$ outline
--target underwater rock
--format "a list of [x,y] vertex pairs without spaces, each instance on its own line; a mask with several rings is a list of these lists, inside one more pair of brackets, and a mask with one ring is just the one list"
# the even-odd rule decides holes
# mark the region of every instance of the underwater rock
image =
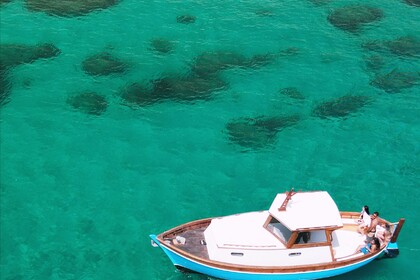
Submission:
[[44,59],[51,58],[57,56],[60,52],[60,50],[52,44],[27,45],[15,44],[0,44],[0,105],[6,104],[9,100],[9,96],[11,91],[11,84],[8,75],[9,70],[13,67],[20,65],[20,64],[31,63],[39,59]]
[[410,88],[418,84],[420,80],[420,72],[402,72],[396,69],[395,69],[389,73],[381,75],[377,75],[371,82],[370,84],[385,91],[389,93],[398,93],[404,89]]
[[273,62],[278,56],[277,54],[268,53],[266,54],[258,54],[253,56],[243,65],[241,65],[245,67],[256,68],[261,67],[269,64]]
[[91,249],[85,249],[83,253],[83,262],[87,265],[93,267],[97,267],[99,262],[103,259],[103,256],[99,253],[98,253]]
[[274,12],[272,10],[264,9],[260,9],[255,11],[255,14],[262,17],[270,17],[274,15]]
[[261,148],[274,143],[276,134],[284,128],[294,125],[300,120],[299,116],[294,115],[290,116],[283,116],[267,117],[263,116],[252,118],[241,118],[230,122],[226,124],[227,133],[229,136],[230,141],[244,147],[256,149]]
[[322,118],[340,118],[345,117],[357,111],[363,107],[371,101],[370,97],[364,96],[358,96],[346,95],[333,100],[322,103],[315,107],[313,111],[313,115]]
[[342,59],[342,55],[338,53],[330,52],[332,53],[322,53],[320,54],[321,62],[327,64],[336,62]]
[[57,56],[60,52],[60,50],[52,44],[41,44],[30,46],[32,45],[10,44],[0,44],[0,66],[6,68],[13,67],[21,64],[34,62],[34,60],[51,58]]
[[10,3],[12,1],[10,0],[0,0],[0,6],[4,4]]
[[196,21],[196,17],[191,15],[180,15],[182,16],[177,16],[177,22],[179,23],[186,24],[190,24],[195,22]]
[[199,76],[205,76],[212,75],[222,70],[235,67],[244,67],[249,65],[248,59],[244,56],[233,52],[225,51],[216,51],[214,52],[205,52],[198,56],[195,60],[191,68],[192,73]]
[[159,100],[158,96],[154,96],[152,90],[151,90],[145,86],[139,83],[132,83],[121,90],[120,96],[123,100],[125,102],[129,105],[133,105],[144,106],[159,102]]
[[375,52],[383,51],[385,48],[384,43],[379,40],[372,40],[365,42],[361,44],[361,47],[366,50],[371,51],[377,51]]
[[310,2],[316,6],[323,6],[328,4],[332,1],[330,0],[309,0]]
[[88,58],[82,62],[82,67],[85,72],[90,75],[97,76],[103,76],[113,74],[120,74],[126,72],[128,68],[127,64],[121,61],[107,52],[102,52],[92,56]]
[[305,99],[305,98],[301,92],[295,87],[285,87],[287,88],[282,88],[280,91],[280,93],[284,95],[294,99],[301,100]]
[[420,41],[416,37],[410,36],[403,36],[393,40],[383,41],[375,40],[366,42],[362,44],[362,48],[371,51],[381,52],[389,50],[393,54],[401,56],[420,56]]
[[416,7],[420,7],[420,0],[405,0],[403,1],[409,5],[416,6]]
[[96,115],[101,115],[107,109],[108,103],[104,97],[100,95],[93,92],[85,92],[72,96],[67,99],[67,103],[75,109],[87,114]]
[[278,52],[262,54],[258,54],[253,56],[246,62],[241,66],[255,68],[257,67],[261,67],[267,65],[271,63],[275,60],[282,57],[288,57],[297,55],[300,51],[299,49],[294,47],[290,47],[282,50]]
[[191,102],[199,100],[207,100],[213,97],[214,93],[227,87],[227,83],[222,80],[218,75],[203,77],[190,75],[185,77],[164,77],[151,81],[151,88],[150,88],[139,83],[134,83],[124,88],[121,93],[121,98],[129,104],[143,106],[165,101],[186,102]]
[[203,76],[213,75],[223,70],[237,67],[242,68],[254,68],[264,66],[272,62],[276,59],[280,57],[287,57],[296,55],[300,50],[296,48],[288,48],[278,52],[272,53],[260,54],[254,55],[250,58],[245,57],[244,55],[240,54],[230,51],[214,51],[205,52],[199,55],[194,61],[191,67],[191,71],[194,75]]
[[153,81],[153,95],[159,97],[159,99],[169,99],[180,102],[200,100],[206,100],[211,98],[214,92],[227,88],[227,84],[217,75],[203,77],[194,75],[190,75],[186,77],[166,77],[159,79]]
[[271,63],[277,59],[283,57],[288,57],[296,55],[301,51],[297,48],[291,47],[285,49],[278,52],[253,55],[250,59],[245,60],[240,64],[236,66],[254,68],[265,66]]
[[121,1],[119,0],[59,0],[61,1],[53,0],[26,0],[26,6],[28,10],[38,12],[45,12],[46,14],[67,17],[72,17],[85,15],[93,11],[101,9],[105,9],[117,4]]
[[93,220],[88,218],[82,218],[78,223],[78,233],[83,235],[87,235],[92,233],[97,229]]
[[11,88],[11,84],[9,79],[8,76],[7,69],[6,69],[0,65],[0,106],[5,104],[8,102],[8,98],[10,93]]
[[283,56],[293,56],[299,54],[300,50],[299,48],[294,47],[290,47],[280,51],[280,55]]
[[263,117],[255,119],[254,120],[255,125],[260,128],[264,129],[271,132],[278,132],[285,128],[295,124],[299,121],[300,121],[300,117],[296,115],[291,115],[293,116],[283,116],[267,117]]
[[49,58],[54,57],[60,54],[60,50],[54,45],[49,43],[44,44],[36,45],[34,49],[33,50],[33,54],[36,60],[37,59],[44,58]]
[[[52,274],[54,270],[58,271],[62,275],[71,275],[77,278],[83,278],[83,273],[78,272],[87,268],[79,264],[79,256],[80,252],[74,248],[68,246],[62,245],[58,245],[50,249],[46,248],[43,250],[41,249],[34,254],[30,254],[29,259],[28,265],[37,268],[36,272],[27,272],[24,277],[33,276],[29,278],[36,278],[48,276]],[[76,255],[72,252],[77,252]]]
[[362,26],[379,20],[383,17],[383,13],[381,9],[367,6],[363,5],[352,5],[335,9],[332,13],[329,14],[328,19],[329,22],[336,27],[346,31],[355,33],[359,31]]
[[379,55],[371,55],[367,57],[366,56],[365,61],[366,67],[368,70],[376,72],[383,68],[385,64],[385,61],[383,57]]
[[293,55],[296,51],[287,49],[286,53],[275,54],[257,55],[249,59],[242,55],[234,52],[226,51],[221,51],[205,52],[196,57],[190,67],[189,75],[178,75],[180,74],[166,76],[153,80],[150,86],[137,83],[132,84],[124,88],[121,93],[121,98],[129,104],[133,104],[142,106],[169,100],[177,102],[192,102],[198,100],[207,100],[212,98],[216,92],[227,88],[228,84],[223,80],[219,74],[220,71],[236,67],[254,67],[267,64],[280,55]]
[[276,52],[272,53],[258,54],[254,55],[249,59],[248,60],[244,59],[242,63],[236,66],[252,68],[257,68],[268,65],[277,59],[283,57],[288,57],[293,56],[299,54],[300,49],[296,48],[289,48]]
[[172,52],[174,48],[174,44],[170,41],[165,39],[157,38],[158,39],[153,39],[151,42],[151,49],[156,52],[163,54],[166,54]]
[[390,41],[386,41],[384,44],[391,52],[397,55],[408,56],[420,56],[420,40],[414,37],[410,36],[404,36]]

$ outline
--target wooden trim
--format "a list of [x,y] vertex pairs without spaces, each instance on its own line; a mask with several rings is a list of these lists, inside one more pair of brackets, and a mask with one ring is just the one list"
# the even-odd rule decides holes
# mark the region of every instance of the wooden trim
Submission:
[[[298,248],[317,247],[329,246],[331,245],[331,241],[328,238],[328,230],[321,229],[317,228],[311,228],[302,230],[296,231],[294,231],[291,237],[292,239],[294,236],[293,242],[289,248]],[[324,233],[326,237],[325,241],[321,242],[310,242],[303,244],[295,244],[295,242],[300,232],[309,232],[312,230],[319,230],[324,231]]]
[[213,219],[214,218],[207,218],[205,219],[197,220],[183,224],[181,225],[166,231],[158,235],[158,239],[165,240],[163,239],[169,238],[173,238],[182,233],[188,230],[191,230],[199,228],[208,227]]
[[395,243],[396,242],[401,229],[402,229],[402,227],[405,221],[405,218],[401,218],[398,223],[396,228],[392,236],[391,241],[393,243]]
[[354,212],[344,211],[340,211],[341,217],[341,218],[354,219],[359,219],[360,217],[360,212]]
[[[348,219],[355,219],[355,220],[359,219],[360,215],[360,212],[341,211],[340,211],[341,218]],[[386,222],[384,223],[392,224],[387,220],[381,217],[378,217],[378,222]]]
[[299,232],[295,231],[293,231],[291,237],[289,239],[288,243],[286,245],[287,248],[299,248],[299,246],[295,246],[300,244],[294,244],[298,236]]
[[332,231],[342,228],[342,226],[332,226],[330,227],[313,227],[303,228],[299,228],[296,230],[301,232],[305,231],[309,231],[324,230],[330,230]]
[[333,239],[332,235],[333,231],[333,230],[326,230],[326,235],[327,241],[329,245],[331,256],[332,261],[336,262],[335,253],[332,245]]
[[293,244],[293,246],[288,249],[293,248],[306,248],[311,247],[309,248],[316,247],[321,247],[330,246],[331,244],[327,242],[318,242],[314,243],[298,244]]
[[278,209],[278,211],[286,211],[286,208],[289,201],[291,200],[292,196],[296,194],[298,192],[295,192],[293,188],[288,192],[286,192],[286,197],[282,204]]
[[265,223],[264,223],[263,227],[267,229],[268,225],[271,221],[273,217],[269,214],[267,218]]
[[265,229],[271,234],[278,240],[286,247],[287,247],[287,243],[275,234],[273,234],[275,233],[271,231],[267,228],[268,226],[269,225],[265,226]]
[[292,238],[293,232],[292,233],[291,237],[289,239],[288,243],[285,242],[285,240],[283,240],[271,231],[268,228],[268,226],[272,220],[273,219],[279,222],[280,223],[277,219],[270,214],[269,215],[263,227],[278,240],[286,247],[289,248],[287,244],[289,243],[291,238]]
[[327,230],[325,231],[326,237],[326,239],[328,243],[332,243],[333,240],[332,235],[333,230]]

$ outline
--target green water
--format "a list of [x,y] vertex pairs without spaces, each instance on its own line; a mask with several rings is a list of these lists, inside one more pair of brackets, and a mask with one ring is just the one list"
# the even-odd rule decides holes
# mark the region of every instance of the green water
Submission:
[[[277,192],[284,192],[292,187],[303,190],[328,190],[342,210],[358,210],[366,204],[389,220],[408,219],[399,238],[400,254],[398,258],[379,261],[336,279],[419,279],[420,246],[417,241],[420,188],[420,86],[415,85],[392,94],[371,85],[372,73],[366,70],[365,57],[374,54],[360,47],[367,40],[391,40],[401,36],[415,35],[420,29],[420,9],[400,1],[324,1],[322,6],[306,0],[272,1],[147,1],[125,0],[110,8],[78,17],[60,17],[27,10],[23,1],[13,1],[0,7],[0,43],[29,44],[52,43],[62,51],[57,57],[15,67],[8,73],[12,86],[7,103],[2,105],[0,118],[1,240],[1,279],[210,279],[205,276],[179,273],[162,252],[150,246],[149,236],[190,220],[268,208]],[[278,52],[288,48],[299,50],[296,55],[276,57],[269,64],[254,68],[232,68],[219,73],[229,86],[213,95],[211,99],[182,102],[168,100],[147,106],[126,106],[118,94],[125,85],[135,82],[146,82],[168,73],[187,73],[195,57],[206,51],[224,50],[247,56]],[[276,133],[273,144],[262,147],[242,147],[228,137],[226,124],[237,118],[297,114],[301,121]],[[332,10],[345,3],[368,3],[383,10],[383,19],[366,26],[356,35],[332,26],[326,19]],[[123,75],[93,77],[83,72],[81,64],[86,57],[106,49],[130,64],[130,69]],[[368,96],[371,102],[346,117],[325,119],[314,116],[311,110],[321,103],[347,94]],[[82,91],[94,91],[107,98],[108,108],[100,115],[89,115],[73,108],[66,102],[69,96]],[[419,56],[403,57],[385,51],[379,54],[385,59],[384,72],[395,68],[420,72]],[[161,37],[174,43],[174,50],[167,54],[158,54],[150,49],[150,40]],[[280,94],[281,88],[296,87],[304,98],[296,99]],[[195,15],[196,22],[188,24],[177,23],[177,15]]]

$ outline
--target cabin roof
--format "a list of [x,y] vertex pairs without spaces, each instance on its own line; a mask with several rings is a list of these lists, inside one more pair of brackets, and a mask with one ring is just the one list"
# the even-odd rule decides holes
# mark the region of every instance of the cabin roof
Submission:
[[275,198],[269,210],[270,215],[272,216],[292,231],[308,228],[323,228],[340,227],[343,225],[338,207],[328,193],[324,191],[317,191],[313,192],[298,192],[292,196],[286,207],[286,211],[279,211],[280,207],[287,196],[287,193],[278,194]]

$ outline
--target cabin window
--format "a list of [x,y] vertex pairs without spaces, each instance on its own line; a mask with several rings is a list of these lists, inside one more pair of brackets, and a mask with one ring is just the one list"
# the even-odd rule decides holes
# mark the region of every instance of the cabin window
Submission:
[[325,230],[313,230],[311,231],[305,231],[299,232],[299,233],[294,243],[297,244],[306,244],[323,243],[327,242],[327,238]]
[[271,219],[266,228],[277,237],[282,241],[285,243],[287,243],[291,236],[292,232],[286,227],[277,220],[275,218],[271,218]]
[[320,243],[327,242],[327,238],[326,231],[324,230],[313,230],[312,232],[311,230],[311,235],[310,242],[316,243]]
[[303,232],[299,232],[297,237],[294,243],[296,244],[303,243],[308,243],[309,239],[310,241],[311,236],[311,232],[307,231]]

